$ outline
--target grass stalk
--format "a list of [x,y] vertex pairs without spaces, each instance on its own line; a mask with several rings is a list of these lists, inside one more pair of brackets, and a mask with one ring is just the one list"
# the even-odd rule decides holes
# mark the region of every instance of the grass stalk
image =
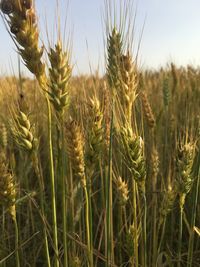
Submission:
[[117,250],[118,252],[117,257],[120,265],[122,262],[122,249],[123,245],[122,236],[122,231],[121,231],[123,226],[122,219],[122,209],[123,209],[121,204],[119,204],[118,207],[118,229],[117,227],[118,231],[118,250]]
[[194,228],[196,219],[197,211],[198,198],[199,194],[200,176],[200,152],[199,155],[198,163],[197,167],[199,165],[196,184],[194,195],[193,206],[192,210],[191,227],[189,242],[188,253],[187,263],[187,267],[192,267],[193,258],[194,240]]
[[56,255],[55,260],[55,267],[59,267],[59,259],[58,244],[57,227],[57,223],[56,204],[55,185],[54,165],[53,156],[52,134],[51,124],[52,124],[51,110],[50,103],[47,95],[46,98],[46,99],[48,111],[48,133],[49,151],[50,169],[50,175],[51,181],[50,179],[51,187],[51,197],[52,213],[53,231],[53,240],[55,255]]
[[[3,243],[3,247],[6,248],[6,243],[5,228],[5,209],[3,206],[2,219],[2,231]],[[0,267],[6,267],[6,262],[3,262],[2,265],[0,263]]]
[[[158,248],[158,250],[157,254],[159,255],[160,251],[161,251],[164,239],[165,234],[166,222],[166,217],[165,217],[162,224],[162,227],[160,240]],[[158,234],[161,227],[161,224],[158,228]]]
[[64,169],[65,163],[65,152],[64,147],[65,149],[64,132],[64,124],[63,115],[61,115],[61,142],[62,146],[61,151],[62,156],[61,163],[61,172],[62,190],[62,207],[63,233],[63,239],[64,257],[64,266],[66,267],[70,266],[68,264],[68,254],[67,235],[67,229],[66,210],[66,186]]
[[89,253],[91,253],[90,258],[91,256],[91,266],[93,266],[93,221],[92,206],[92,194],[91,181],[89,181],[88,190],[87,188],[88,192],[89,207],[89,211],[90,227],[90,248],[91,252]]
[[19,231],[17,222],[17,218],[15,218],[17,217],[13,218],[15,230],[15,247],[16,253],[15,251],[16,259],[16,267],[20,267],[20,263],[19,252]]
[[88,191],[86,186],[85,185],[84,190],[86,205],[85,215],[86,229],[87,242],[88,258],[88,267],[93,267],[93,251],[91,237],[91,233],[90,228],[91,230],[90,221],[91,223],[90,212],[90,203]]
[[112,152],[113,132],[113,123],[114,103],[112,103],[112,110],[110,126],[110,136],[109,153],[108,166],[106,176],[106,250],[107,248],[106,255],[106,267],[107,267],[111,266],[112,258]]
[[143,230],[142,228],[143,234],[143,266],[146,267],[147,267],[147,227],[146,223],[147,217],[147,209],[146,196],[144,192],[142,195],[142,196],[144,208],[143,221]]
[[45,245],[45,250],[47,265],[48,267],[52,267],[51,266],[49,251],[49,247],[47,234],[45,220],[45,216],[44,197],[44,193],[43,195],[44,189],[43,178],[40,171],[37,155],[33,152],[34,154],[32,158],[33,166],[34,169],[38,179],[39,187],[40,206],[42,215],[42,223],[43,233]]
[[157,195],[154,194],[153,199],[154,206],[153,209],[153,247],[152,264],[154,266],[156,266],[157,254],[157,246],[158,241],[157,234],[158,234],[157,229]]
[[138,254],[138,230],[137,213],[137,185],[135,179],[132,179],[133,183],[133,212],[134,228],[134,234],[133,238],[134,242],[134,259],[135,265],[133,266],[137,267],[139,266],[138,263],[139,265]]
[[181,255],[182,241],[183,225],[183,207],[184,206],[180,205],[180,209],[179,220],[179,229],[178,244],[178,253],[177,251],[178,257],[178,262],[177,266],[180,267],[181,267]]

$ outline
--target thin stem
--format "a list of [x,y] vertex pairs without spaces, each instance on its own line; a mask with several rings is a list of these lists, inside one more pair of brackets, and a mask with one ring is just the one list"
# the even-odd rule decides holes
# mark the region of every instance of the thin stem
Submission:
[[147,235],[146,224],[147,214],[147,210],[146,197],[144,192],[143,194],[142,198],[143,196],[144,207],[143,222],[143,244],[144,248],[143,246],[144,252],[143,256],[144,258],[144,267],[147,267]]
[[[166,221],[166,215],[163,221],[162,229],[161,236],[160,240],[157,254],[159,254],[162,248],[164,237],[165,233]],[[159,233],[160,227],[159,225],[158,229],[158,233]]]
[[37,156],[34,152],[33,158],[32,156],[32,161],[34,169],[38,179],[40,194],[39,192],[40,200],[40,205],[42,216],[43,222],[42,220],[43,233],[45,244],[45,252],[46,256],[47,264],[48,267],[51,267],[49,251],[48,241],[46,227],[45,220],[45,216],[44,199],[44,193],[43,195],[44,189],[43,178],[40,172],[38,160]]
[[182,240],[183,224],[183,207],[184,206],[180,205],[180,209],[179,224],[179,231],[178,246],[178,262],[177,266],[180,267],[181,267],[181,254]]
[[110,137],[109,154],[109,158],[108,169],[106,175],[106,250],[107,248],[106,255],[106,267],[109,267],[112,260],[112,215],[112,149],[113,129],[113,115],[114,103],[112,103],[112,112],[111,116],[110,133]]
[[103,169],[102,167],[101,160],[99,160],[99,165],[101,180],[101,201],[102,209],[106,208],[105,207],[105,192],[104,177],[103,172],[102,168]]
[[[68,229],[70,229],[67,231],[75,232],[75,226],[73,222],[73,220],[75,216],[75,206],[73,194],[73,177],[71,164],[69,161],[69,186],[67,194],[68,194],[69,198],[69,204],[68,208],[69,207],[68,211],[70,214]],[[72,245],[72,249],[71,247],[72,253],[75,252],[75,244],[73,241]]]
[[85,213],[86,227],[87,245],[88,255],[88,267],[93,267],[93,251],[91,243],[90,226],[90,215],[89,198],[88,191],[86,186],[84,186],[84,190],[86,203],[86,209]]
[[[6,239],[5,232],[6,234],[5,227],[5,209],[3,206],[2,221],[2,230],[3,244],[4,250],[6,247]],[[3,262],[1,266],[0,264],[1,267],[6,267],[6,262]]]
[[122,217],[122,206],[120,203],[118,206],[118,234],[119,238],[118,236],[119,241],[118,252],[118,256],[119,264],[122,264],[122,249],[123,245],[122,236],[121,230],[123,226]]
[[62,156],[61,163],[61,171],[62,189],[62,209],[63,227],[63,238],[64,256],[64,266],[67,267],[68,267],[68,255],[67,238],[67,228],[66,211],[66,186],[64,170],[65,162],[65,154],[64,147],[65,149],[64,134],[64,127],[63,114],[61,117],[61,139],[62,147],[61,152]]
[[51,187],[51,198],[52,212],[53,230],[53,236],[54,250],[56,255],[55,262],[55,267],[59,267],[59,260],[58,245],[57,228],[57,224],[56,205],[55,186],[54,164],[53,159],[53,152],[52,141],[52,137],[51,122],[52,124],[51,111],[50,103],[47,95],[46,97],[48,112],[48,132],[49,150],[50,169],[50,175],[51,181],[50,179]]
[[158,195],[154,194],[153,199],[154,206],[153,207],[153,248],[152,265],[155,266],[156,266],[157,252],[157,242],[158,244],[157,240],[158,242],[157,235],[157,196]]
[[89,207],[89,211],[90,227],[90,242],[91,254],[92,264],[91,266],[93,267],[93,227],[92,212],[92,194],[91,181],[91,177],[89,178],[90,180],[89,179],[88,189],[88,193]]
[[134,242],[134,258],[135,266],[138,267],[138,238],[137,233],[138,231],[137,226],[138,228],[137,215],[137,199],[136,190],[137,192],[136,187],[136,182],[133,178],[133,217],[134,223],[133,221],[134,227],[134,234],[133,238]]
[[[192,213],[191,224],[191,228],[189,242],[188,252],[187,267],[192,267],[193,254],[194,242],[194,228],[196,219],[196,215],[198,200],[199,193],[200,175],[200,165],[199,163],[198,175],[196,183],[195,192],[195,196],[193,204]],[[199,155],[199,162],[200,160],[200,153]]]
[[15,252],[16,256],[16,267],[20,267],[19,251],[19,232],[18,228],[17,219],[15,218],[12,220],[14,221],[15,231],[15,246],[16,254]]

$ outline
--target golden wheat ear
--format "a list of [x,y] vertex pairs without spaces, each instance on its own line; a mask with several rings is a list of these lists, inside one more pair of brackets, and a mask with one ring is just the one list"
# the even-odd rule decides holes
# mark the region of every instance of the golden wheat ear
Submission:
[[70,119],[66,124],[66,132],[67,148],[68,154],[71,161],[74,174],[80,180],[83,187],[86,187],[85,169],[84,154],[84,141],[82,133],[80,127],[75,120]]
[[94,97],[89,99],[88,109],[89,121],[88,126],[87,143],[85,155],[87,166],[88,171],[92,174],[94,171],[95,167],[99,162],[99,160],[101,156],[103,144],[103,113],[100,105],[100,101],[96,98],[98,97]]
[[119,201],[119,204],[122,206],[126,205],[126,202],[127,204],[129,198],[129,194],[128,185],[126,181],[124,181],[119,175],[118,179],[117,177],[115,181],[116,187],[116,189],[118,193],[117,197]]
[[7,129],[4,123],[3,123],[1,124],[0,125],[0,143],[3,148],[6,149],[8,144],[8,136]]
[[143,110],[147,123],[150,129],[155,127],[155,123],[156,123],[154,115],[148,99],[146,93],[142,92],[141,94],[141,98],[142,102]]

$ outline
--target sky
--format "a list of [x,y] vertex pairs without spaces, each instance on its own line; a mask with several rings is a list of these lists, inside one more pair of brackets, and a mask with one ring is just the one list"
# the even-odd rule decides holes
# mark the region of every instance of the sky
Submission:
[[[164,66],[172,61],[179,65],[183,65],[192,64],[196,66],[200,65],[200,0],[135,0],[133,6],[137,9],[136,16],[135,39],[136,47],[139,42],[142,30],[144,25],[139,53],[139,64],[141,68],[157,68]],[[104,0],[60,0],[59,8],[59,12],[61,19],[61,25],[65,25],[65,19],[67,16],[66,30],[62,26],[62,35],[71,36],[72,44],[72,61],[74,68],[74,74],[87,74],[98,69],[103,73],[104,67],[104,33],[105,26],[102,18],[105,7]],[[41,35],[41,39],[47,40],[47,34],[51,44],[56,40],[55,32],[56,24],[56,0],[36,0],[36,7],[39,20],[39,24]],[[1,20],[0,23],[0,74],[10,74],[17,73],[18,69],[18,60],[14,45]],[[123,0],[109,0],[113,2],[125,1]],[[21,68],[26,75],[25,68]]]

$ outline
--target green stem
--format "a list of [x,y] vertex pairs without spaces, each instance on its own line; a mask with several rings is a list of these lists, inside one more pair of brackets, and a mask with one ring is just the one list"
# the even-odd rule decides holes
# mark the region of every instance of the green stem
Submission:
[[[165,233],[166,221],[166,216],[163,221],[162,228],[161,236],[160,240],[157,254],[159,255],[160,252],[162,248],[164,237]],[[158,230],[158,234],[161,226],[159,225]]]
[[103,168],[102,167],[101,160],[99,160],[99,165],[101,180],[101,200],[102,210],[105,209],[105,192],[104,177],[103,170],[102,170]]
[[118,255],[119,265],[122,264],[122,252],[123,244],[121,231],[123,226],[122,217],[122,206],[123,205],[119,204],[118,209],[118,232],[119,240]]
[[[6,239],[5,232],[6,234],[5,227],[5,209],[3,206],[2,221],[2,232],[3,244],[3,248],[6,249]],[[2,265],[0,263],[0,267],[6,267],[6,262],[3,262]]]
[[146,197],[144,192],[142,197],[143,197],[144,208],[143,221],[143,247],[144,251],[143,258],[144,256],[143,262],[144,260],[144,265],[142,266],[147,267],[147,231],[146,227],[147,229],[146,224],[147,214],[147,210]]
[[177,266],[180,267],[181,267],[181,254],[182,240],[183,224],[183,207],[184,206],[180,205],[180,209],[179,224],[179,231],[178,246],[178,262]]
[[93,222],[92,217],[93,219],[92,214],[92,194],[91,181],[92,177],[88,178],[90,179],[89,182],[88,187],[88,191],[89,207],[89,211],[90,227],[90,245],[92,252],[91,251],[92,267],[93,267]]
[[198,174],[196,183],[195,192],[195,196],[192,210],[191,227],[189,242],[188,253],[187,263],[187,267],[192,267],[193,254],[194,242],[194,228],[196,219],[196,215],[198,200],[199,193],[200,177],[200,153],[199,155],[199,163]]
[[20,267],[19,251],[19,232],[18,228],[17,219],[15,218],[12,220],[14,221],[15,231],[15,246],[16,254],[15,252],[16,256],[16,267]]
[[63,227],[63,238],[64,256],[64,267],[68,267],[68,256],[67,237],[67,229],[66,210],[66,186],[64,170],[65,162],[65,152],[64,147],[65,149],[64,134],[64,127],[63,114],[61,117],[61,141],[62,145],[61,152],[62,156],[61,163],[61,171],[62,189],[62,209]]
[[110,133],[110,138],[109,153],[109,157],[108,168],[106,174],[106,251],[106,267],[109,267],[111,263],[112,259],[112,216],[112,150],[113,130],[113,115],[114,103],[112,103],[112,112],[111,116]]
[[48,112],[48,132],[49,150],[50,169],[50,175],[51,181],[50,179],[51,187],[51,198],[52,212],[53,230],[53,236],[54,250],[56,255],[55,262],[55,267],[59,267],[59,258],[58,245],[57,228],[57,224],[56,205],[55,186],[54,164],[53,159],[53,152],[52,141],[52,137],[51,122],[52,124],[51,111],[50,103],[47,95],[46,97]]
[[[68,209],[69,215],[70,213],[69,220],[68,231],[75,232],[75,226],[73,222],[75,215],[75,206],[73,194],[73,177],[71,163],[69,163],[69,187],[68,191],[69,201],[69,211]],[[75,242],[72,243],[72,249],[71,247],[72,252],[72,256],[75,251]]]
[[157,240],[158,242],[157,235],[157,196],[158,195],[154,194],[153,199],[154,206],[153,207],[153,248],[152,265],[155,266],[156,266],[157,254]]
[[46,256],[47,264],[48,267],[51,267],[49,251],[48,241],[46,227],[45,220],[45,216],[44,199],[44,193],[43,195],[44,189],[43,178],[40,171],[39,166],[37,155],[34,152],[32,159],[32,161],[35,172],[38,179],[40,194],[39,192],[40,200],[40,205],[42,216],[42,220],[43,233],[45,244],[45,252]]
[[86,230],[87,242],[88,258],[88,267],[93,267],[93,249],[91,240],[91,236],[90,229],[91,229],[90,222],[90,207],[89,202],[90,202],[87,188],[88,187],[84,186],[84,190],[86,203],[85,220],[86,218]]
[[134,227],[134,234],[133,238],[134,242],[134,259],[135,265],[133,266],[138,267],[138,237],[137,235],[138,231],[137,226],[138,228],[137,215],[137,193],[136,186],[136,182],[133,178],[133,217],[134,223],[133,221]]

